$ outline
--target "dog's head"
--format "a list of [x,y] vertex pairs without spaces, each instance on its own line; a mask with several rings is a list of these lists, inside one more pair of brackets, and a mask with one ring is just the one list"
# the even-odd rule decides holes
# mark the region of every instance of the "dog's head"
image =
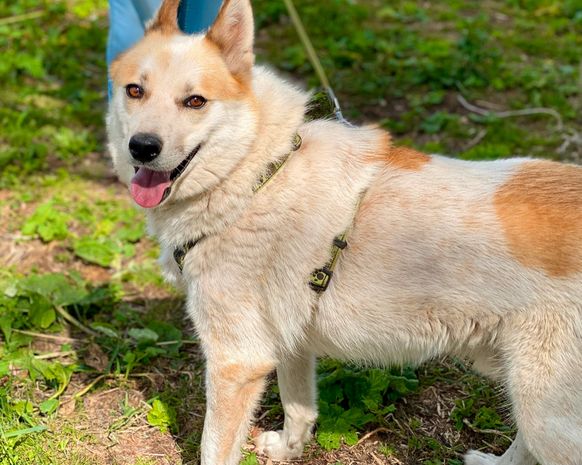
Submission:
[[113,84],[113,93],[107,121],[111,152],[116,170],[121,179],[129,184],[133,199],[142,207],[153,208],[170,201],[197,195],[217,184],[229,174],[247,152],[257,125],[257,118],[251,85],[253,62],[253,19],[249,0],[225,0],[216,20],[207,33],[189,36],[179,30],[176,19],[179,0],[165,0],[146,32],[144,38],[112,63],[110,73]]

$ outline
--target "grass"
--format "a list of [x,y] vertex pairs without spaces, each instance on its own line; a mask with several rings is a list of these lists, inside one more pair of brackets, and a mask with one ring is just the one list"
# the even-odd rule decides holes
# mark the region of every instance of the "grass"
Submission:
[[[487,2],[455,1],[422,3],[405,1],[382,2],[378,1],[352,2],[345,0],[318,2],[300,0],[296,3],[348,115],[353,119],[379,121],[404,143],[416,145],[425,150],[456,155],[469,159],[490,159],[513,155],[533,155],[551,158],[578,159],[581,145],[571,145],[560,151],[564,138],[579,125],[582,115],[579,49],[582,43],[580,1],[495,1]],[[261,59],[304,79],[311,85],[318,85],[281,2],[258,0],[257,5],[260,35]],[[458,102],[458,95],[495,112],[536,107],[549,107],[560,114],[566,128],[558,130],[554,119],[542,113],[524,117],[499,118],[492,114],[484,116],[469,112]],[[320,18],[328,18],[322,28]]]
[[[105,155],[103,119],[106,97],[104,53],[107,25],[106,0],[24,0],[0,5],[0,203],[0,465],[31,464],[140,464],[197,463],[204,408],[201,353],[182,312],[182,297],[163,284],[156,264],[157,248],[146,236],[142,220],[110,173]],[[582,80],[579,51],[582,47],[582,4],[577,0],[537,0],[420,2],[367,0],[297,1],[297,5],[349,119],[359,122],[380,122],[402,144],[476,160],[523,154],[577,162],[582,154],[576,131],[582,122]],[[362,369],[325,360],[319,367],[320,417],[316,440],[307,448],[305,464],[385,463],[460,464],[462,452],[475,447],[500,454],[514,433],[502,394],[454,359],[417,368]],[[258,59],[311,86],[318,85],[280,0],[255,0]],[[265,397],[258,427],[281,428],[282,414],[276,386],[272,384]],[[265,462],[250,452],[244,458],[247,465]],[[532,114],[507,113],[523,110]]]

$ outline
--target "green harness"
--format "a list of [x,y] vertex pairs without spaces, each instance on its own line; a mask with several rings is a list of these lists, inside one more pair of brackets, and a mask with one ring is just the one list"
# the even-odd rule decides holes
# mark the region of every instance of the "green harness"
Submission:
[[[334,238],[330,253],[330,258],[323,267],[312,272],[309,278],[308,283],[313,290],[318,293],[325,291],[328,287],[330,282],[341,251],[347,247],[347,230]],[[287,153],[285,156],[278,160],[269,164],[265,173],[260,176],[252,189],[255,194],[271,181],[286,163],[293,151],[297,151],[301,146],[302,140],[299,134],[295,134],[293,141],[292,152]],[[174,249],[173,255],[180,272],[182,272],[186,255],[197,244],[207,236],[202,236],[197,239],[189,241],[185,244]]]

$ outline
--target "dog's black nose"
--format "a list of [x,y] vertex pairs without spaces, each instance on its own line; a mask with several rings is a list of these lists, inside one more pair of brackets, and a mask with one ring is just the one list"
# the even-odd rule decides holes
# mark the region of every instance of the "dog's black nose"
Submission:
[[159,155],[162,149],[162,142],[159,137],[154,134],[144,133],[138,133],[131,137],[129,144],[129,150],[133,158],[136,160],[144,163],[152,161]]

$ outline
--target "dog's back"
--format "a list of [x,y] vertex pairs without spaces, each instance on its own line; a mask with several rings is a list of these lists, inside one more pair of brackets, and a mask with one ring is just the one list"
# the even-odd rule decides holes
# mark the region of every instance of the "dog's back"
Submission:
[[[393,149],[384,171],[370,187],[356,216],[348,247],[334,277],[334,292],[322,297],[316,319],[320,336],[320,351],[346,357],[344,347],[350,347],[347,357],[378,362],[418,362],[443,353],[467,354],[481,371],[503,382],[514,405],[514,413],[520,429],[520,437],[543,463],[582,464],[582,396],[578,388],[582,377],[582,168],[552,162],[517,159],[480,163],[459,161],[437,156],[423,156],[405,149]],[[496,463],[489,457],[475,453],[466,460],[472,464]]]

